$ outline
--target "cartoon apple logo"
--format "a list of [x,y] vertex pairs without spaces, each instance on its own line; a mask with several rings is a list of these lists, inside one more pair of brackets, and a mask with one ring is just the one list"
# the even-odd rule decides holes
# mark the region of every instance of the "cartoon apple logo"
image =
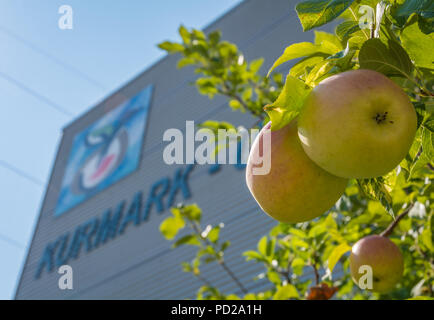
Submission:
[[88,148],[96,148],[94,152],[90,155],[78,170],[73,180],[71,187],[72,192],[76,194],[90,193],[96,189],[100,184],[114,173],[122,162],[127,152],[129,140],[127,131],[124,127],[125,123],[135,116],[136,116],[139,110],[129,110],[113,123],[94,130],[87,135],[85,143]]

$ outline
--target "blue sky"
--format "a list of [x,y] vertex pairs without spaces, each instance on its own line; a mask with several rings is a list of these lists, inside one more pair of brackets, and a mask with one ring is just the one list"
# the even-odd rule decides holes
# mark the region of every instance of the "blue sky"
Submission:
[[[123,84],[161,58],[165,54],[155,46],[165,39],[178,40],[176,29],[182,23],[188,27],[203,28],[242,0],[161,0],[157,1],[143,0],[61,0],[40,1],[22,0],[0,0],[0,299],[11,299],[29,245],[44,191],[50,172],[63,127]],[[66,4],[73,8],[73,30],[62,30],[58,28],[59,7]]]

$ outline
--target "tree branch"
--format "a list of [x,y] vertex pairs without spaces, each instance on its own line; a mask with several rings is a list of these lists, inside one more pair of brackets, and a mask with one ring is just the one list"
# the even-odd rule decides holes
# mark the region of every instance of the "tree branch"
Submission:
[[314,263],[310,265],[313,267],[315,275],[315,282],[318,287],[319,283],[319,275],[318,270],[316,266],[316,265],[315,261]]
[[194,274],[197,278],[208,286],[210,287],[214,287],[206,278],[199,276],[201,275],[195,274]]
[[230,276],[237,284],[243,293],[246,294],[248,293],[248,291],[242,284],[232,271],[230,269],[224,262],[223,260],[221,261],[219,261],[219,263]]
[[[223,266],[222,267],[235,282],[243,293],[247,295],[248,291],[242,284],[232,271],[225,263],[222,257],[218,261],[219,265]],[[192,228],[199,237],[205,244],[215,248],[214,244],[210,242],[207,238],[202,237],[202,231],[201,231],[199,226],[195,223],[190,223],[190,224]]]
[[380,236],[387,237],[392,233],[393,229],[397,226],[401,219],[405,217],[413,207],[415,203],[411,203],[400,215],[398,215],[396,219],[381,233],[380,232]]

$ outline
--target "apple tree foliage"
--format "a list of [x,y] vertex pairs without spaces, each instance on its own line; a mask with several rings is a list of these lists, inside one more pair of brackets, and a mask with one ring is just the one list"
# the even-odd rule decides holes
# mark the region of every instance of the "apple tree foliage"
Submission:
[[[224,95],[232,109],[250,113],[258,119],[258,125],[272,120],[272,130],[281,128],[297,116],[309,91],[325,78],[338,73],[359,68],[376,70],[391,78],[408,94],[418,115],[418,130],[410,151],[398,167],[386,175],[373,179],[351,180],[343,196],[329,212],[311,221],[295,224],[279,224],[258,241],[258,247],[243,253],[246,259],[263,265],[263,272],[249,283],[241,283],[224,259],[224,250],[230,250],[230,243],[219,238],[222,225],[201,227],[201,209],[194,204],[172,208],[172,216],[163,221],[159,229],[167,239],[175,239],[173,246],[190,245],[199,248],[193,261],[183,263],[183,269],[200,279],[204,285],[198,290],[197,299],[328,299],[332,297],[340,299],[434,299],[434,254],[433,233],[434,193],[432,182],[434,175],[434,2],[430,0],[309,0],[298,3],[295,9],[305,32],[338,19],[334,34],[315,30],[314,41],[291,44],[274,63],[266,76],[259,73],[264,59],[247,62],[235,44],[222,40],[219,30],[206,34],[198,30],[189,30],[181,25],[179,32],[182,42],[163,42],[158,46],[170,54],[179,54],[178,68],[191,66],[198,75],[195,85],[200,93],[212,98],[216,95]],[[384,294],[373,293],[359,288],[349,276],[349,252],[353,243],[370,234],[381,234],[389,237],[403,252],[405,263],[404,275],[394,291]],[[220,292],[201,272],[200,265],[217,262],[223,270],[239,287],[240,295]],[[248,292],[255,280],[266,278],[270,283],[268,291]],[[234,127],[229,123],[209,120],[201,125],[213,129]],[[294,59],[287,75],[275,72],[275,68]],[[372,19],[368,19],[366,8],[371,8]],[[179,231],[184,228],[190,231],[179,237]]]

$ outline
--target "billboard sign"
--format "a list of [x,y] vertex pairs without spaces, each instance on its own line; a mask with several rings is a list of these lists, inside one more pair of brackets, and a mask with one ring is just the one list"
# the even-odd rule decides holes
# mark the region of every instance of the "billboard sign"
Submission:
[[135,96],[104,115],[104,116],[84,130],[78,133],[74,138],[67,163],[54,216],[58,216],[95,195],[135,171],[139,164],[147,116],[151,100],[152,86],[148,86]]

